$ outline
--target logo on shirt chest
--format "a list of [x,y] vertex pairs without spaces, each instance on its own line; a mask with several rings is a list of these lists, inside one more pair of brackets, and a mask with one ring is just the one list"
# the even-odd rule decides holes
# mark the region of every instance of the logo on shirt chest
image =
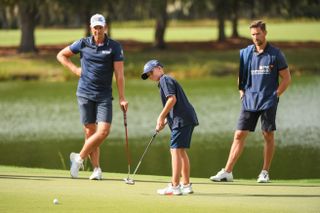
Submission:
[[257,68],[259,69],[253,70],[255,69],[251,70],[251,74],[256,75],[261,75],[270,74],[273,67],[273,65],[261,65]]
[[102,54],[107,55],[111,53],[112,51],[111,47],[110,49],[106,50],[102,50],[101,53]]
[[270,71],[270,67],[267,65],[268,66],[262,65],[260,65],[259,68],[259,70],[265,73]]

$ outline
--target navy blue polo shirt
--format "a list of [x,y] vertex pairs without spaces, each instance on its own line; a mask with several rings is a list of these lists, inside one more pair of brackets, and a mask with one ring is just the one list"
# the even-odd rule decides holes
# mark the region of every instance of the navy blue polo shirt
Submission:
[[174,95],[176,96],[176,100],[177,100],[174,106],[170,111],[167,117],[167,121],[169,126],[171,130],[174,129],[180,128],[188,125],[192,125],[195,126],[199,124],[198,121],[196,113],[193,107],[188,100],[182,88],[177,81],[169,76],[165,75],[162,75],[159,82],[160,93],[163,106],[165,106],[168,97]]
[[76,54],[80,53],[81,69],[82,69],[81,76],[79,80],[77,91],[77,96],[84,97],[94,101],[101,101],[112,97],[112,80],[114,69],[113,63],[116,61],[124,61],[123,51],[121,45],[117,42],[111,39],[106,36],[105,39],[104,44],[97,46],[94,41],[93,36],[88,36],[90,37],[83,38],[77,41],[70,45],[70,48],[73,53]]
[[[288,66],[284,54],[278,48],[274,47],[268,43],[266,47],[262,53],[259,53],[251,46],[246,47],[252,51],[247,59],[248,61],[244,63],[240,63],[240,66],[243,66],[243,64],[247,64],[248,67],[243,68],[248,75],[248,79],[244,88],[245,92],[243,99],[242,98],[243,109],[249,111],[258,111],[265,110],[271,107],[276,105],[278,103],[278,99],[276,91],[279,85],[279,71],[287,68]],[[240,51],[246,51],[244,49]]]

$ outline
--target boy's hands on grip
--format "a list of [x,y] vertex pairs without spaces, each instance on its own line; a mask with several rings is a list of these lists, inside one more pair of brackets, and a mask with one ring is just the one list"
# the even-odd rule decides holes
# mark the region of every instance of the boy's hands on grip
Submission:
[[167,119],[166,118],[162,118],[160,115],[157,120],[156,131],[158,132],[162,130],[165,126],[167,123]]

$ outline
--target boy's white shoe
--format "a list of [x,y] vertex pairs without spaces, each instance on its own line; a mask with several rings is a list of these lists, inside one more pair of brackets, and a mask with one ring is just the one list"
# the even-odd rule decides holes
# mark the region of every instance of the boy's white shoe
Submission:
[[93,172],[89,178],[91,180],[101,180],[102,178],[102,171],[100,167],[95,167]]
[[230,172],[226,172],[224,168],[220,170],[215,176],[211,176],[210,179],[212,181],[219,182],[223,181],[227,182],[231,182],[233,181],[233,177],[232,172],[228,173]]
[[70,162],[71,164],[70,169],[70,173],[72,178],[76,178],[78,177],[78,173],[80,168],[83,168],[83,159],[81,159],[80,154],[76,153],[73,153],[73,151],[70,155]]
[[180,189],[181,187],[182,194],[190,194],[194,193],[194,192],[192,188],[192,183],[190,183],[186,185],[180,184]]
[[158,189],[157,192],[158,194],[163,195],[182,195],[182,193],[180,185],[176,186],[173,186],[171,182],[168,186],[169,187],[167,187],[163,189]]
[[264,170],[262,170],[258,177],[257,182],[260,183],[266,183],[270,182],[270,180],[269,176],[268,171]]

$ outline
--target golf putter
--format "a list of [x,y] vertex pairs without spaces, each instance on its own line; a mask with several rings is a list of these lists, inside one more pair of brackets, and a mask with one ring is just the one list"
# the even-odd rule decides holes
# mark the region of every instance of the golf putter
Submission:
[[126,111],[123,109],[124,126],[125,130],[125,146],[127,159],[128,165],[128,174],[127,178],[124,178],[125,182],[127,180],[130,180],[130,175],[131,171],[130,166],[131,168],[131,159],[129,151],[128,136],[127,119]]
[[147,145],[144,152],[141,157],[135,169],[133,174],[133,178],[130,179],[129,177],[126,179],[124,179],[125,183],[130,185],[134,185],[135,183],[134,179],[133,179],[137,171],[140,166],[142,161],[150,146],[154,140],[157,134],[158,134],[158,130],[157,132],[156,130],[148,144]]

